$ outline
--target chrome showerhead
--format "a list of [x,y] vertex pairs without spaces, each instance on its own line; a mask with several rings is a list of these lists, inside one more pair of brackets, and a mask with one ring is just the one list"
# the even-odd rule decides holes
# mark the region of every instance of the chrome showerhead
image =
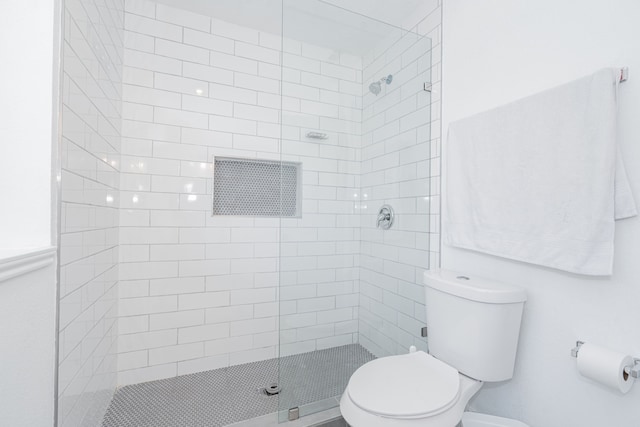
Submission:
[[387,85],[391,83],[393,79],[393,75],[389,75],[387,76],[382,78],[378,81],[374,82],[369,85],[369,88],[370,92],[377,96],[381,91],[381,85],[384,81]]

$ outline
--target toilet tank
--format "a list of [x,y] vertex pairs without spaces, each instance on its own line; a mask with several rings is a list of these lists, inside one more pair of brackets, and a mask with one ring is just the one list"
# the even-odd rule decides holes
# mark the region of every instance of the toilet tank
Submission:
[[503,381],[512,378],[514,368],[523,308],[526,298],[524,290],[512,285],[481,278],[469,276],[446,270],[431,270],[424,273],[429,354],[456,368],[459,372],[477,380],[489,382]]

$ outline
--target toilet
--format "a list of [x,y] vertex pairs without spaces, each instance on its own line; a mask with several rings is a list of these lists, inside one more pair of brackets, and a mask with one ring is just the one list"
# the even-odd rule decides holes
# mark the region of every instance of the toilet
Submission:
[[488,425],[497,427],[526,426],[514,420],[492,417],[492,424],[483,423],[483,414],[464,413],[467,403],[480,389],[484,382],[496,382],[512,379],[523,308],[526,298],[525,292],[516,286],[474,277],[470,277],[446,270],[432,270],[424,273],[429,354],[412,348],[408,354],[378,358],[363,365],[352,375],[340,402],[340,410],[347,423],[353,427],[454,427],[468,423],[472,426]]

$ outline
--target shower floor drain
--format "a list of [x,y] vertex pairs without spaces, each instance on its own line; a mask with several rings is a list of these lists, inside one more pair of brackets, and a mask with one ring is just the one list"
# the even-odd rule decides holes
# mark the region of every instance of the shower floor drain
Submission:
[[276,383],[272,383],[264,389],[264,392],[268,395],[276,395],[280,393],[281,389],[281,387]]

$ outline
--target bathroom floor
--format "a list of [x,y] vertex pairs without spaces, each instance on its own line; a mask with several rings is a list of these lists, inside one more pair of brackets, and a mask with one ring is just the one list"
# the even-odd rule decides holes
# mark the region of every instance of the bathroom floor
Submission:
[[[287,409],[337,397],[343,392],[351,375],[358,367],[375,357],[358,343],[296,355],[257,362],[123,387],[117,390],[103,421],[102,427],[210,427],[223,426]],[[282,389],[280,395],[267,396],[262,389],[267,386],[278,381],[278,368],[280,364],[280,385]]]

